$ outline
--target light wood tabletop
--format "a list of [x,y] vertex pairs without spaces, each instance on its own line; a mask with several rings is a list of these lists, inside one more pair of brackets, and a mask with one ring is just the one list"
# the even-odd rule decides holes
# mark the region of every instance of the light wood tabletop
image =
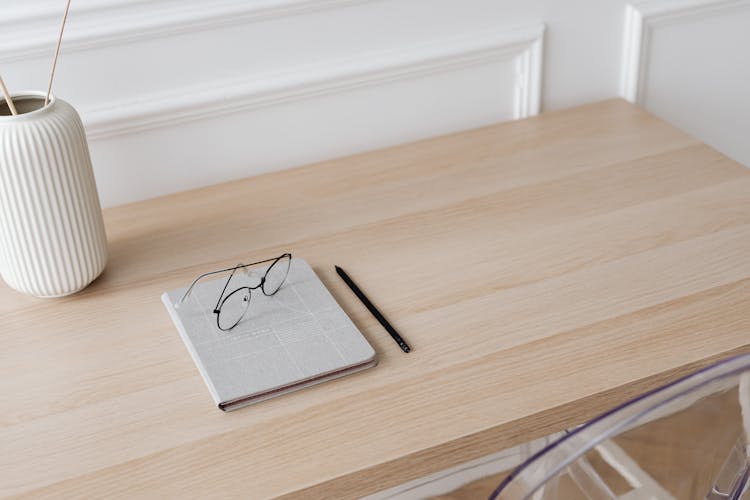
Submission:
[[[102,276],[82,293],[62,299],[34,299],[0,286],[0,493],[54,497],[175,496],[346,498],[375,492],[579,423],[636,394],[727,355],[750,350],[750,171],[625,101],[614,100],[105,210],[111,260]],[[308,261],[377,351],[381,362],[376,368],[230,413],[218,411],[160,299],[161,292],[186,285],[199,273],[243,261],[274,257],[286,250]],[[405,355],[333,271],[335,263],[346,269],[414,349]]]

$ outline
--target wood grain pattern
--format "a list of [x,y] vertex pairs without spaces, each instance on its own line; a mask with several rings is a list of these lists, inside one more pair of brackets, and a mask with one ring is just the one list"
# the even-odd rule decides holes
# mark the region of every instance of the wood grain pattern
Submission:
[[[750,322],[750,171],[626,102],[615,100],[106,210],[111,262],[102,276],[81,294],[47,302],[0,288],[0,494],[50,496],[216,496],[348,498],[380,490],[576,424],[638,392],[732,352],[747,351]],[[160,301],[159,293],[188,283],[198,273],[229,263],[272,256],[287,250],[308,260],[379,353],[378,368],[226,415],[216,409]],[[363,286],[415,350],[405,356],[333,272],[333,264],[340,264]]]

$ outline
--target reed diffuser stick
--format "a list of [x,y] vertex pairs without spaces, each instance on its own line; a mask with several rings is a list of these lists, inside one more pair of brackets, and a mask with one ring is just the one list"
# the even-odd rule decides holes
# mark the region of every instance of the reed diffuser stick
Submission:
[[71,2],[71,0],[67,0],[67,4],[63,18],[55,52],[53,60],[52,67],[49,80],[47,93],[45,99],[45,106],[48,104],[52,86],[55,70],[60,48],[68,14]]
[[9,92],[2,79],[0,76],[0,89],[1,89],[8,106],[13,116],[18,114]]

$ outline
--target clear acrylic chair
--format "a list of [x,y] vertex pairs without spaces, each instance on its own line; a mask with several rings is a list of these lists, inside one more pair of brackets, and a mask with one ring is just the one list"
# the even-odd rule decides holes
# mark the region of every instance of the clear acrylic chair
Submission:
[[750,354],[728,359],[638,397],[569,432],[531,457],[514,470],[491,495],[491,499],[508,500],[527,499],[540,500],[659,499],[750,499],[748,484],[748,465],[750,417]]

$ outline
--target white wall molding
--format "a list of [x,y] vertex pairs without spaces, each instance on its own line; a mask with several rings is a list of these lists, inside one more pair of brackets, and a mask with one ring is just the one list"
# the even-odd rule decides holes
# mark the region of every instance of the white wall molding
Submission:
[[514,118],[519,119],[539,114],[541,105],[541,96],[543,57],[543,42],[544,28],[542,24],[537,30],[526,42],[527,44],[524,49],[519,55],[517,62],[517,70],[516,91],[514,107]]
[[647,0],[626,5],[621,74],[620,95],[631,102],[643,104],[647,79],[651,33],[653,29],[661,25],[689,20],[695,17],[750,8],[750,0]]
[[[86,50],[139,41],[201,31],[342,7],[373,1],[369,0],[258,0],[251,2],[244,0],[161,0],[157,1],[133,0],[85,0],[72,4],[70,25],[62,49],[63,53]],[[30,5],[26,2],[5,7],[0,23],[0,63],[49,56],[54,46],[61,13],[59,2]]]
[[513,108],[515,119],[538,114],[540,106],[544,25],[540,24],[499,33],[485,33],[466,37],[449,39],[405,49],[360,55],[355,58],[326,62],[319,65],[242,81],[226,81],[167,95],[151,95],[135,102],[127,101],[98,109],[81,111],[89,138],[96,139],[137,132],[180,123],[327,94],[342,92],[359,87],[375,86],[392,81],[417,77],[510,58],[516,58],[516,76]]

